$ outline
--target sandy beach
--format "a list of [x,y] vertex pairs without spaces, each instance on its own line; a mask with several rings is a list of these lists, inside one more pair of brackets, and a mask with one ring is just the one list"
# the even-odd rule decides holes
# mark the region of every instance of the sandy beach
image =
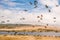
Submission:
[[6,35],[8,36],[4,35],[6,36],[0,35],[0,40],[60,40],[60,37],[54,37],[42,36],[36,36],[28,35],[30,36],[25,35],[23,36],[24,35],[17,36],[19,35],[13,36],[15,35]]
[[[38,32],[52,32],[52,31],[56,32],[60,32],[60,28],[55,27],[51,26],[19,26],[21,27],[17,26],[13,28],[0,28],[0,31],[10,31],[11,32],[12,31],[19,32],[23,31],[21,32],[35,32],[33,31]],[[0,40],[60,40],[60,36],[52,36],[54,35],[50,36],[42,36],[36,35],[38,36],[28,35],[10,35],[6,34],[8,35],[0,35]]]

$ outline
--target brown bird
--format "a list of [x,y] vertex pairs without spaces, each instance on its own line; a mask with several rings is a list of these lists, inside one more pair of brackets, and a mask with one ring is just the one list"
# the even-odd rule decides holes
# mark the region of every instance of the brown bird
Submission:
[[40,18],[40,16],[37,16],[37,18]]
[[56,17],[52,18],[55,19],[56,19]]
[[8,23],[10,20],[7,20]]
[[42,17],[43,17],[42,13],[41,16]]

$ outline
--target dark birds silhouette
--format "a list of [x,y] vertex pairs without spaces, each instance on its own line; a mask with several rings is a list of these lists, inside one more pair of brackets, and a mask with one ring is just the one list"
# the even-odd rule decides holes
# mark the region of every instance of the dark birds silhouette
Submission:
[[56,5],[57,8],[59,5]]
[[5,21],[1,21],[1,23],[5,23]]
[[46,24],[47,26],[49,25],[47,24]]
[[10,22],[10,20],[7,20],[7,22]]
[[25,10],[23,11],[27,11],[29,10]]
[[55,19],[56,19],[56,17],[52,18]]
[[28,2],[30,3],[31,6],[32,4],[32,2]]
[[46,8],[49,8],[47,7],[49,6],[45,5]]
[[34,3],[35,7],[33,8],[37,8],[37,4],[38,4],[37,0],[35,0]]
[[20,18],[20,20],[25,20],[25,18]]
[[37,6],[33,7],[36,8],[37,8]]
[[34,5],[37,5],[38,4],[37,0],[35,0],[34,3]]
[[37,18],[40,18],[40,16],[37,16]]
[[48,11],[51,12],[50,8]]

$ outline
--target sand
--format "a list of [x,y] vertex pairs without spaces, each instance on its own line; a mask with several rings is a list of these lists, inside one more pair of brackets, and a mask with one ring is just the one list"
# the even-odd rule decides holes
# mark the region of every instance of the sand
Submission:
[[0,35],[0,40],[60,40],[60,37],[54,37],[50,36],[52,37],[46,36],[38,36],[26,35],[15,35],[17,36],[11,35],[7,35],[3,36],[5,35]]
[[[60,37],[52,36],[38,36],[26,35],[0,35],[0,40],[60,40]],[[60,28],[55,27],[51,26],[30,26],[18,27],[16,26],[15,28],[11,28],[7,29],[9,28],[4,28],[0,29],[0,31],[33,31],[31,30],[36,31],[42,31],[49,30],[56,31],[56,30],[60,32]]]

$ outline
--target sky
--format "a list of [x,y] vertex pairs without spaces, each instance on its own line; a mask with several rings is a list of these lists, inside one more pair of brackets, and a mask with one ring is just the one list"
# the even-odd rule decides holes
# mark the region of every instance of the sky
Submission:
[[[60,15],[60,0],[0,0],[0,24],[28,24],[41,25],[46,25],[47,24],[55,26],[60,26],[60,17],[59,19]],[[43,16],[41,21],[41,14]],[[39,17],[39,18],[36,17],[40,16]]]

